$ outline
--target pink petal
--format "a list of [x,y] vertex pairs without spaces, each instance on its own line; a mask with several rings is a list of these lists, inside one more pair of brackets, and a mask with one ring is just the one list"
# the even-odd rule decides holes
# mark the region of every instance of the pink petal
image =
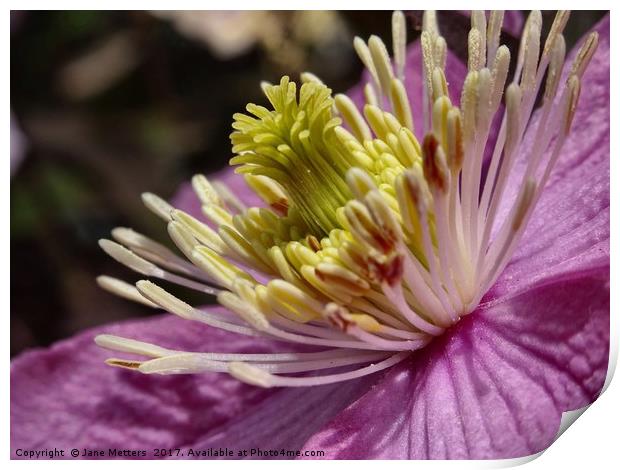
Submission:
[[105,366],[103,360],[120,354],[102,350],[93,343],[95,334],[106,333],[130,337],[177,349],[201,351],[253,352],[262,344],[265,351],[278,351],[279,344],[224,332],[179,319],[170,314],[146,320],[125,322],[89,330],[46,349],[27,352],[13,361],[11,367],[11,448],[32,448],[55,447],[67,449],[84,447],[105,449],[116,447],[135,449],[189,445],[203,434],[227,421],[252,404],[259,403],[273,392],[245,385],[225,374],[213,374],[178,376],[148,376]]
[[305,444],[304,449],[325,449],[327,458],[361,459],[365,458],[452,459],[507,458],[532,454],[548,447],[557,432],[562,412],[584,406],[596,397],[604,381],[608,361],[609,305],[608,271],[603,268],[590,276],[542,286],[510,299],[482,306],[470,316],[460,322],[450,334],[387,373],[384,379]]
[[[571,132],[516,253],[490,294],[495,297],[526,289],[540,281],[573,272],[595,269],[609,263],[609,69],[609,15],[594,28],[600,33],[599,46],[583,79],[580,99]],[[520,181],[520,176],[513,176],[507,194],[515,195]],[[523,159],[517,163],[517,175],[524,171],[525,163]],[[575,47],[569,57],[574,57],[579,47]],[[504,206],[503,213],[507,213],[510,207]]]
[[502,29],[508,33],[516,37],[520,37],[522,30],[524,22],[524,17],[522,12],[517,10],[508,10],[504,12],[504,18],[502,26]]
[[299,449],[305,440],[366,390],[377,377],[370,377],[341,386],[323,387],[312,390],[264,389],[246,385],[225,374],[211,374],[172,376],[146,376],[136,372],[116,369],[103,365],[104,358],[124,355],[102,350],[93,343],[95,334],[106,333],[129,337],[180,350],[228,352],[275,352],[293,349],[287,344],[232,334],[180,319],[169,314],[150,319],[109,325],[87,331],[46,349],[27,352],[14,360],[11,366],[11,448],[13,457],[16,449],[59,448],[67,452],[72,448],[106,449],[203,448],[218,446],[239,449],[254,447],[268,448],[277,443],[282,447],[292,450]]
[[193,190],[191,183],[185,182],[180,185],[176,192],[169,201],[173,206],[186,212],[195,217],[202,218],[201,204]]
[[[360,379],[342,383],[310,388],[290,388],[278,389],[266,399],[242,411],[238,416],[199,439],[196,444],[196,448],[227,447],[236,451],[246,449],[259,448],[263,450],[299,450],[310,437],[326,425],[346,407],[365,393],[380,377],[378,373]],[[291,459],[296,455],[280,455],[267,456],[248,455],[249,458],[268,458]]]

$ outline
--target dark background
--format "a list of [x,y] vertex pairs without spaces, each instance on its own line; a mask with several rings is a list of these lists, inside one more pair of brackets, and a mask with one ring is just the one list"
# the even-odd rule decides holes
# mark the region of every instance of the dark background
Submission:
[[[230,156],[229,132],[233,113],[243,110],[247,102],[264,103],[259,86],[261,80],[276,82],[284,73],[297,80],[300,72],[312,71],[336,92],[345,91],[358,81],[362,68],[352,48],[352,37],[378,34],[390,45],[391,12],[168,12],[164,14],[144,12],[11,12],[11,261],[11,355],[34,346],[44,346],[90,326],[150,314],[154,311],[119,299],[99,289],[94,278],[103,273],[130,280],[139,279],[103,253],[96,243],[116,226],[129,226],[165,242],[165,227],[141,205],[140,193],[147,190],[167,198],[196,172],[213,172],[225,166]],[[455,12],[440,13],[440,25],[450,47],[462,55],[470,20]],[[575,12],[565,33],[569,47],[603,15],[599,12]],[[410,42],[418,36],[421,23],[420,13],[408,13]],[[503,40],[515,48],[516,39],[506,36]],[[545,26],[551,25],[552,13],[545,13]]]

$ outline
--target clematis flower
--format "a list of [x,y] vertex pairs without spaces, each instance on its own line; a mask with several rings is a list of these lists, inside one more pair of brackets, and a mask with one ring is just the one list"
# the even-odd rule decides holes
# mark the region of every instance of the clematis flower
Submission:
[[[525,24],[514,76],[509,77],[510,51],[499,43],[503,13],[472,13],[467,70],[447,49],[432,12],[425,15],[421,41],[406,49],[404,16],[393,16],[393,60],[379,37],[353,43],[368,71],[368,81],[349,96],[335,95],[314,75],[304,74],[300,90],[285,76],[278,85],[262,84],[272,108],[248,105],[248,114],[235,114],[232,163],[243,176],[211,182],[200,175],[192,180],[205,220],[146,193],[145,205],[167,223],[169,235],[189,262],[158,243],[128,229],[117,229],[101,246],[112,257],[143,274],[215,296],[225,308],[201,309],[187,304],[150,280],[134,286],[104,276],[98,282],[113,293],[176,314],[93,329],[44,351],[27,352],[12,363],[12,448],[184,448],[215,448],[301,451],[300,457],[349,458],[508,458],[536,453],[552,443],[563,411],[583,407],[597,397],[607,369],[609,312],[609,20],[604,18],[576,49],[566,54],[562,32],[569,14],[559,12],[545,40],[541,40],[542,18],[534,11]],[[101,363],[104,353],[92,344],[93,337],[99,346],[128,355]],[[264,203],[245,200],[247,184]]]

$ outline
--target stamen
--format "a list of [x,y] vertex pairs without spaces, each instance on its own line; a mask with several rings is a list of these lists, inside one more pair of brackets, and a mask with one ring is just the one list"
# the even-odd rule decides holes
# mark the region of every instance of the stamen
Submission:
[[265,388],[270,388],[273,382],[271,374],[263,370],[249,364],[242,362],[233,362],[228,365],[228,371],[230,375],[241,381],[251,385],[259,386]]
[[156,358],[165,356],[177,353],[177,351],[170,350],[156,345],[107,334],[100,334],[95,337],[95,343],[99,346],[106,349],[133,354]]
[[425,10],[423,14],[423,23],[422,27],[423,31],[428,32],[433,38],[439,36],[439,31],[436,13],[434,10]]
[[174,209],[171,205],[156,195],[152,193],[143,193],[141,197],[144,204],[150,210],[156,215],[168,223],[171,219],[170,212]]
[[394,78],[391,83],[390,98],[395,115],[401,125],[407,128],[413,132],[414,128],[413,120],[407,94],[404,86],[402,80]]
[[288,198],[282,187],[275,180],[263,175],[256,175],[246,174],[245,179],[249,186],[280,216],[286,216],[288,213],[289,203]]
[[253,329],[226,322],[221,320],[214,315],[196,309],[177,298],[152,282],[143,280],[136,283],[136,287],[142,295],[165,310],[178,316],[184,319],[198,321],[217,328],[236,333],[252,336],[256,336],[259,334]]
[[380,82],[378,73],[374,63],[373,58],[369,49],[365,42],[359,37],[355,37],[353,42],[354,48],[363,64],[370,73],[374,80],[375,85],[380,88]]
[[[181,374],[211,372],[229,372],[229,363],[210,360],[209,356],[198,353],[184,353],[152,360],[141,363],[138,369],[141,373],[150,374]],[[340,358],[319,359],[310,361],[298,361],[290,363],[254,363],[252,367],[272,373],[295,373],[334,368],[359,364],[385,358],[386,353],[378,353],[358,354]]]
[[514,82],[517,82],[521,79],[524,62],[527,49],[530,49],[530,54],[533,49],[527,44],[532,38],[530,30],[541,31],[542,21],[542,16],[540,11],[536,10],[532,10],[528,16],[522,33],[518,56],[517,60],[517,64],[514,76]]
[[556,39],[551,55],[550,63],[547,74],[547,79],[545,87],[544,99],[548,104],[554,98],[557,92],[561,77],[561,72],[563,68],[564,64],[566,48],[564,37],[560,34]]
[[372,136],[369,128],[356,106],[346,95],[340,94],[335,96],[335,105],[345,121],[350,127],[359,142],[363,142],[367,140],[371,140]]
[[230,190],[227,185],[219,181],[215,181],[212,185],[226,206],[233,208],[238,212],[242,212],[247,209],[246,205],[233,193]]
[[472,28],[469,33],[468,40],[468,69],[471,73],[482,68],[485,57],[483,44],[484,44],[481,33],[478,29]]
[[488,26],[487,29],[487,66],[490,65],[494,57],[496,57],[496,52],[498,49],[504,16],[504,11],[495,10],[490,13]]
[[478,30],[478,38],[476,39],[477,55],[478,55],[477,62],[478,67],[472,70],[477,70],[483,66],[487,57],[487,48],[486,44],[487,40],[487,29],[485,11],[475,10],[471,14],[471,22],[472,30]]
[[[167,230],[170,237],[177,247],[185,256],[189,258],[194,248],[198,243],[191,232],[187,227],[187,225],[173,220],[167,224]],[[211,244],[204,243],[209,247]]]
[[190,259],[193,262],[221,285],[231,290],[233,281],[238,277],[244,278],[251,281],[255,281],[251,276],[227,261],[222,257],[212,250],[205,246],[196,246],[190,254]]
[[569,76],[575,75],[580,78],[581,78],[591,59],[598,46],[599,37],[597,32],[590,33],[585,42],[581,47],[573,63]]
[[390,91],[391,83],[393,76],[393,72],[391,62],[385,45],[379,37],[372,35],[368,42],[368,47],[374,64],[376,68],[380,86],[384,96],[390,96]]
[[570,131],[580,94],[581,88],[581,84],[578,73],[569,78],[567,86],[568,86],[568,101],[565,121],[564,128],[564,134],[567,135]]
[[368,173],[363,170],[354,167],[346,173],[346,181],[357,200],[362,200],[368,192],[376,189],[376,185]]
[[147,261],[121,245],[110,240],[102,239],[99,242],[99,246],[110,256],[120,263],[141,274],[160,278],[164,276],[164,271],[151,262]]
[[139,233],[127,228],[119,227],[112,230],[112,235],[114,239],[130,248],[137,254],[143,258],[151,262],[188,276],[196,277],[203,280],[208,280],[202,271],[198,270],[190,263],[179,257],[163,245]]
[[140,365],[142,365],[142,361],[134,361],[122,359],[110,358],[105,361],[106,364],[115,367],[131,370],[135,370],[139,369]]
[[180,210],[175,209],[171,213],[173,221],[169,223],[168,228],[170,235],[178,241],[177,245],[184,253],[191,252],[196,243],[190,239],[191,237],[215,251],[221,253],[230,254],[226,244],[216,232],[207,225],[201,222],[190,215]]
[[241,362],[234,362],[229,364],[229,373],[239,380],[249,384],[268,388],[276,386],[286,386],[293,387],[322,385],[350,380],[374,373],[390,367],[405,359],[409,356],[410,352],[401,352],[375,364],[349,372],[313,377],[284,377],[271,374],[252,365]]
[[209,181],[204,175],[196,175],[192,178],[191,182],[194,189],[195,193],[198,197],[203,205],[210,206],[210,205],[223,206],[222,202],[219,195],[215,189]]
[[218,302],[236,313],[255,329],[259,331],[264,331],[269,327],[269,323],[265,317],[258,310],[251,308],[247,309],[247,303],[244,302],[231,292],[223,291],[218,296]]
[[158,308],[158,306],[141,295],[134,286],[123,281],[109,276],[102,276],[97,276],[96,281],[100,287],[109,292],[120,297],[154,308]]
[[364,88],[364,97],[367,104],[376,106],[379,104],[378,101],[376,93],[372,84],[368,83],[367,83]]
[[541,23],[537,21],[533,21],[528,29],[528,34],[526,38],[524,56],[522,77],[521,78],[520,84],[524,92],[532,92],[535,86],[536,73],[540,50],[540,29]]
[[427,134],[424,140],[423,148],[424,176],[430,187],[432,187],[442,192],[446,192],[448,189],[449,172],[446,163],[445,156],[441,147],[434,134]]
[[447,119],[447,161],[454,176],[462,169],[464,154],[462,130],[461,115],[457,108],[453,108],[448,112]]
[[495,113],[498,109],[505,86],[511,57],[509,49],[502,44],[497,51],[493,65],[492,78],[492,90],[490,104],[491,113]]
[[394,59],[397,78],[403,83],[405,79],[404,73],[406,50],[406,18],[402,11],[395,11],[392,16],[392,38]]
[[444,72],[439,67],[435,67],[432,74],[432,98],[435,102],[442,97],[448,98],[448,88]]
[[555,17],[547,37],[543,51],[543,55],[548,55],[551,50],[555,47],[555,42],[562,33],[568,21],[570,15],[570,11],[558,11]]

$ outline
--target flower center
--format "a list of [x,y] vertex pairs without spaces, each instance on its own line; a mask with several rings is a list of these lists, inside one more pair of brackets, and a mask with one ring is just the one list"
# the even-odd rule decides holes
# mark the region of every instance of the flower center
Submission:
[[[397,11],[393,18],[394,60],[390,58],[384,43],[374,35],[366,42],[356,37],[353,45],[372,78],[364,90],[366,102],[361,110],[345,95],[335,95],[312,74],[303,74],[301,90],[285,76],[278,85],[262,84],[273,109],[248,104],[248,114],[235,114],[231,139],[235,156],[230,160],[268,207],[248,208],[224,186],[197,175],[192,181],[208,222],[199,221],[151,194],[144,195],[145,205],[167,222],[170,238],[191,263],[159,244],[126,228],[113,231],[117,243],[103,239],[100,246],[118,261],[147,276],[168,280],[213,296],[232,313],[211,313],[192,307],[150,281],[139,281],[135,287],[104,276],[98,280],[103,287],[120,295],[226,331],[329,349],[308,353],[242,354],[183,352],[111,335],[97,336],[98,345],[151,358],[142,362],[111,358],[107,363],[148,373],[228,372],[241,380],[260,386],[308,386],[347,380],[390,367],[429,342],[474,309],[511,259],[568,134],[579,96],[581,77],[597,45],[596,33],[587,38],[562,86],[565,46],[562,32],[569,14],[559,11],[541,51],[542,16],[534,11],[526,22],[512,82],[506,86],[511,55],[507,47],[499,44],[503,12],[474,12],[468,40],[468,72],[461,91],[459,107],[452,102],[445,72],[447,51],[433,12],[426,12],[421,36],[424,104],[416,111],[423,120],[422,145],[418,142],[405,77],[405,16]],[[340,369],[327,375],[289,376],[281,374]],[[531,118],[539,89],[544,91],[537,121]],[[496,141],[489,142],[492,126],[500,126]],[[489,157],[486,177],[481,176],[485,154]],[[517,157],[526,165],[517,172]]]

